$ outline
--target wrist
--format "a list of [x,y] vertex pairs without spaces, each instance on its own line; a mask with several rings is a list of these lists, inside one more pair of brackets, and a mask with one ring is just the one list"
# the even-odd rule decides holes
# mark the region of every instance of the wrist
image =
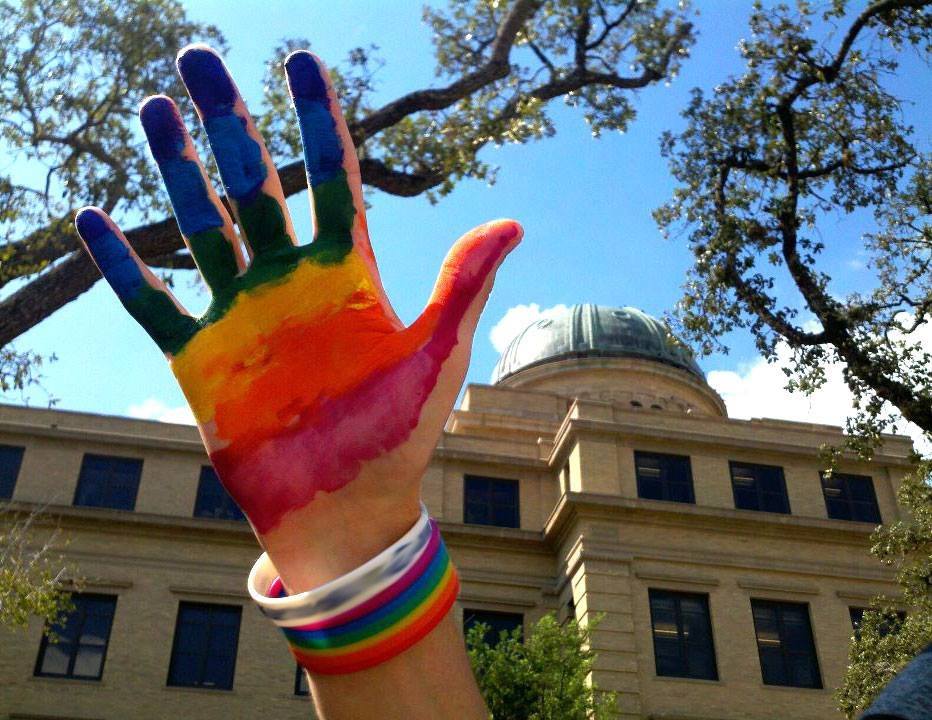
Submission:
[[284,588],[267,553],[260,557],[249,576],[249,592],[261,611],[283,631],[298,662],[312,674],[332,675],[353,673],[380,665],[411,648],[432,632],[448,613],[458,593],[458,579],[436,526],[423,507],[419,519],[395,544],[345,575],[310,591],[290,595]]
[[277,569],[288,592],[294,594],[317,588],[351,572],[395,543],[414,526],[420,514],[420,504],[416,495],[405,501],[396,497],[371,497],[347,503],[348,498],[319,494],[311,506],[287,515],[276,528],[259,539]]

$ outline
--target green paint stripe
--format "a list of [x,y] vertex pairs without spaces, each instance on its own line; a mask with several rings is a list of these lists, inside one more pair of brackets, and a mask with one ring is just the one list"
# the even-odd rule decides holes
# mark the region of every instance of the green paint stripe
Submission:
[[283,209],[277,200],[264,193],[260,192],[252,202],[247,204],[238,204],[237,208],[242,232],[252,251],[255,256],[282,251],[294,247],[291,237],[287,233]]
[[178,308],[166,293],[144,283],[132,298],[124,301],[124,305],[129,312],[149,334],[164,353],[177,354],[194,335],[197,329],[197,323],[193,318],[180,312]]
[[352,247],[352,230],[356,215],[356,210],[345,170],[341,169],[333,178],[312,187],[317,231],[315,242],[329,248]]
[[199,270],[209,288],[215,291],[231,283],[239,272],[233,248],[219,229],[213,228],[208,230],[196,233],[187,238],[193,256]]

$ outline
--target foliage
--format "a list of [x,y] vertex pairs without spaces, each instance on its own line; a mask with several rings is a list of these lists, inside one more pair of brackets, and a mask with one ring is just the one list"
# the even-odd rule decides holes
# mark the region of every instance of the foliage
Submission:
[[586,681],[596,656],[589,647],[592,627],[582,627],[573,619],[560,626],[552,615],[547,615],[537,622],[526,641],[522,640],[521,628],[508,632],[501,631],[497,644],[487,644],[484,639],[489,627],[481,624],[472,627],[467,635],[467,647],[476,679],[494,720],[600,720],[615,717],[615,699],[613,694],[601,692]]
[[[5,161],[0,172],[0,288],[17,281],[0,300],[0,345],[9,351],[0,360],[6,376],[31,363],[29,349],[11,350],[8,343],[92,286],[99,276],[77,248],[71,222],[76,207],[95,203],[113,214],[144,261],[160,269],[193,268],[174,223],[135,121],[136,106],[145,95],[161,91],[183,101],[185,113],[192,113],[172,66],[174,51],[196,39],[226,49],[218,29],[188,20],[180,0],[112,0],[106,3],[81,3],[76,0],[1,0],[0,59],[5,70],[0,82],[0,153]],[[447,7],[426,9],[424,18],[434,37],[438,79],[446,85],[411,91],[383,105],[376,102],[378,70],[384,65],[375,46],[355,48],[334,71],[366,186],[401,196],[425,194],[435,202],[466,177],[492,181],[495,170],[479,154],[488,144],[524,143],[552,135],[551,104],[559,97],[579,109],[595,134],[610,130],[623,131],[634,118],[630,92],[674,78],[694,39],[687,8],[664,9],[654,0],[450,0]],[[286,38],[273,52],[267,67],[264,99],[256,118],[278,166],[286,196],[306,189],[297,132],[280,65],[286,51],[308,42]],[[203,133],[195,133],[196,142],[203,145]]]
[[0,508],[0,626],[9,629],[20,629],[26,627],[31,617],[36,616],[44,620],[48,627],[72,608],[69,593],[63,589],[60,581],[65,570],[62,559],[54,554],[59,538],[57,530],[43,538],[38,535],[33,526],[40,515],[38,510],[24,515]]
[[[844,0],[836,0],[820,15],[810,1],[798,0],[794,9],[782,4],[767,8],[757,1],[750,18],[750,37],[738,46],[747,66],[742,75],[724,80],[709,97],[697,89],[684,113],[686,130],[663,135],[662,150],[678,183],[672,200],[654,213],[663,230],[684,229],[695,257],[677,313],[679,330],[705,353],[727,350],[723,337],[737,329],[750,330],[761,353],[776,361],[778,344],[786,343],[793,352],[786,370],[790,389],[808,393],[824,384],[827,364],[840,361],[858,408],[847,429],[860,440],[855,449],[868,457],[882,430],[894,429],[892,407],[927,432],[932,431],[932,356],[920,341],[932,309],[932,229],[932,164],[926,143],[903,118],[904,101],[895,91],[900,58],[906,52],[928,53],[932,36],[930,0],[878,0],[851,16]],[[827,246],[864,260],[874,279],[873,288],[845,293],[843,279],[829,276],[824,255]],[[874,230],[861,238],[846,236],[843,218],[872,219]]]
[[[840,708],[850,720],[867,708],[882,688],[907,662],[932,641],[932,461],[925,460],[905,479],[898,492],[898,501],[909,514],[908,518],[877,529],[872,539],[872,551],[884,564],[895,568],[901,595],[895,598],[881,597],[875,603],[876,610],[866,612],[849,648],[849,663],[842,686],[835,694]],[[909,608],[906,618],[902,623],[896,615],[897,606]]]

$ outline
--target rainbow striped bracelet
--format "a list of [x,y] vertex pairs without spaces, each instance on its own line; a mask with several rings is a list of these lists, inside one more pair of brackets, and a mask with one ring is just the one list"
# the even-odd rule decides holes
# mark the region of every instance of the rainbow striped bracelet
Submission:
[[421,517],[412,529],[387,550],[350,573],[311,591],[289,596],[267,554],[260,557],[249,576],[248,590],[264,614],[283,630],[292,652],[300,665],[313,674],[343,674],[355,672],[383,663],[419,642],[443,619],[455,601],[459,588],[458,578],[435,523],[422,506]]

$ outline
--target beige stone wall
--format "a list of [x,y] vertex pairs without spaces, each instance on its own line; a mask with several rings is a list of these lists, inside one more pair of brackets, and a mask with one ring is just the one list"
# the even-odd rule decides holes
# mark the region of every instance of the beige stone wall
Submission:
[[[440,524],[463,583],[456,617],[466,608],[524,613],[526,627],[548,612],[585,621],[605,615],[592,641],[599,656],[593,678],[600,687],[618,692],[621,717],[690,720],[784,720],[835,717],[830,692],[841,676],[850,628],[848,606],[864,606],[873,594],[892,588],[890,575],[867,554],[869,526],[827,519],[819,475],[819,446],[841,441],[838,428],[770,420],[732,421],[718,411],[714,393],[689,381],[676,386],[677,371],[664,367],[636,380],[641,391],[693,403],[691,414],[672,401],[661,410],[630,405],[629,388],[583,364],[568,374],[538,373],[540,382],[514,387],[469,386],[461,407],[452,414],[423,481],[423,499]],[[0,442],[27,446],[13,501],[24,510],[49,502],[48,516],[70,540],[66,554],[93,591],[115,593],[119,599],[102,682],[83,682],[32,677],[42,629],[34,623],[25,634],[4,635],[0,647],[0,718],[74,718],[255,717],[259,709],[279,717],[308,718],[311,704],[293,696],[294,666],[280,636],[246,600],[244,578],[259,549],[245,524],[192,518],[198,475],[206,459],[194,428],[118,418],[0,406]],[[181,599],[243,605],[240,645],[233,691],[166,688],[175,616]],[[682,680],[656,677],[648,600],[650,587],[709,595],[719,681]],[[803,690],[763,686],[750,611],[751,597],[808,602],[825,690]],[[82,456],[87,452],[142,458],[143,472],[135,513],[71,507]],[[463,475],[480,474],[520,481],[520,529],[463,526]],[[697,504],[683,505],[638,499],[634,457],[636,449],[690,456]],[[734,510],[728,460],[783,466],[792,514],[788,516]],[[872,475],[883,519],[897,518],[895,491],[907,466],[909,441],[891,436],[871,466],[844,457],[840,470]],[[574,386],[604,399],[568,397]]]

